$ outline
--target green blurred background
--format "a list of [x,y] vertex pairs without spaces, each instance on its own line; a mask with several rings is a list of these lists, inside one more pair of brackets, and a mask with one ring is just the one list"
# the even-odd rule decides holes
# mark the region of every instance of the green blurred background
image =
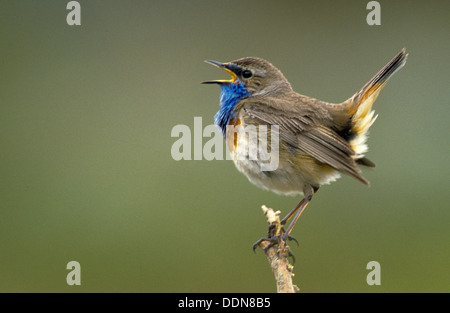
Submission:
[[[369,158],[377,163],[377,169],[363,171],[372,184],[369,189],[349,176],[321,189],[292,233],[300,242],[300,247],[292,246],[296,256],[295,281],[303,292],[450,292],[449,127],[449,1],[381,1],[381,26],[367,26],[365,1],[81,1],[81,26],[66,25],[66,1],[0,1],[0,292],[275,292],[274,277],[262,252],[252,253],[251,244],[267,232],[266,221],[260,209],[262,203],[287,213],[301,198],[279,196],[252,186],[230,161],[173,161],[171,128],[181,123],[192,127],[195,115],[203,118],[203,127],[211,123],[218,108],[219,87],[201,85],[200,81],[223,78],[227,75],[202,62],[206,59],[227,61],[246,56],[259,56],[271,61],[284,72],[296,91],[325,101],[340,102],[352,95],[404,46],[409,53],[408,64],[390,80],[375,105],[379,118],[371,129]],[[81,286],[66,285],[66,264],[73,259],[81,264]],[[381,264],[381,286],[368,286],[366,264],[373,259]]]

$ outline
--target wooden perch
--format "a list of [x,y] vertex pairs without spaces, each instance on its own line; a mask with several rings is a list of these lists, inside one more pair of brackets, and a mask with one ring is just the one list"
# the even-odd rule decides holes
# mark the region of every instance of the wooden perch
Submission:
[[262,207],[263,211],[267,218],[269,224],[268,237],[267,239],[263,239],[257,242],[257,245],[264,251],[270,265],[274,274],[277,286],[277,293],[294,293],[299,291],[299,288],[293,284],[292,279],[294,275],[293,270],[293,265],[289,264],[288,258],[289,256],[289,246],[282,240],[278,240],[276,244],[273,244],[273,241],[268,239],[278,239],[283,235],[281,234],[282,228],[279,217],[280,211],[273,212],[274,210],[263,205]]

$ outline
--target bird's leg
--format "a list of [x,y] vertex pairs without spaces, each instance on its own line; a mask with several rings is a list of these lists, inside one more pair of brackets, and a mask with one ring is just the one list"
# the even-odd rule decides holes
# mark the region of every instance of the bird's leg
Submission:
[[[304,192],[305,196],[293,210],[292,210],[280,221],[277,216],[276,222],[273,222],[269,225],[268,236],[267,238],[261,238],[253,244],[253,251],[255,252],[256,247],[263,241],[267,241],[270,243],[263,249],[266,251],[271,247],[283,241],[285,244],[287,240],[294,240],[298,246],[298,241],[294,237],[290,236],[290,234],[295,224],[304,210],[311,200],[313,195],[320,188],[312,187],[311,186],[307,189],[305,188]],[[293,221],[289,225],[286,231],[284,228],[285,223],[295,214]],[[289,248],[289,256],[291,256],[295,259],[294,255],[292,253]]]
[[289,219],[295,214],[294,219],[288,227],[286,231],[282,230],[284,232],[283,237],[282,237],[285,242],[287,239],[294,240],[298,243],[298,242],[294,237],[290,236],[290,232],[291,232],[295,224],[299,218],[301,214],[309,203],[311,201],[313,194],[315,194],[319,188],[317,187],[313,187],[309,189],[311,190],[305,190],[305,196],[294,209],[289,212],[281,221],[280,223],[283,227]]
[[306,198],[303,198],[296,207],[292,210],[281,220],[280,224],[281,224],[283,227],[286,223],[292,216],[300,207],[304,202]]
[[[300,216],[311,200],[312,199],[312,195],[308,195],[310,196],[305,197],[299,204],[294,212],[297,211],[294,217],[294,218],[284,233],[282,239],[285,241],[290,238],[291,238],[290,233],[295,225]],[[291,211],[289,214],[288,213],[289,217],[288,219],[292,216]],[[284,218],[283,221],[285,220]]]

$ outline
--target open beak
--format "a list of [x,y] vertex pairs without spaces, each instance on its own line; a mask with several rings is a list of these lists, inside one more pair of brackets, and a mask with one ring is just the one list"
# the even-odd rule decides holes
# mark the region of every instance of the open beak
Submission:
[[227,80],[215,80],[205,81],[201,83],[204,84],[220,84],[233,83],[238,79],[236,73],[232,70],[237,70],[233,67],[237,67],[236,65],[232,64],[223,63],[211,60],[206,60],[205,62],[213,65],[223,70],[231,75],[231,79]]

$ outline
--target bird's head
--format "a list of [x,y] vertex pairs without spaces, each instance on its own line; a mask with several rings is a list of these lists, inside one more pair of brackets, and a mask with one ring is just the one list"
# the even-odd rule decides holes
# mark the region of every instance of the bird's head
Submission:
[[214,80],[202,82],[205,84],[218,84],[224,87],[231,87],[234,85],[239,86],[252,96],[271,96],[287,92],[292,90],[291,86],[285,77],[277,68],[267,61],[256,57],[247,57],[226,63],[224,63],[210,60],[204,61],[225,71],[231,75],[231,79],[227,80]]

